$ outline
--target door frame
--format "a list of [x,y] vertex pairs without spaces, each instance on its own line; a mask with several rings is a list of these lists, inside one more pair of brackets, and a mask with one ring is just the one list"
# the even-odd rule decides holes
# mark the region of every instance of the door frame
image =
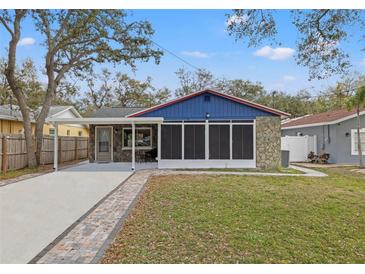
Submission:
[[97,146],[98,138],[98,128],[110,128],[111,135],[110,136],[111,147],[110,151],[111,155],[111,162],[113,162],[114,161],[113,156],[114,152],[113,154],[113,126],[95,126],[95,162],[98,162],[98,158],[97,156],[98,150],[97,152],[98,144]]

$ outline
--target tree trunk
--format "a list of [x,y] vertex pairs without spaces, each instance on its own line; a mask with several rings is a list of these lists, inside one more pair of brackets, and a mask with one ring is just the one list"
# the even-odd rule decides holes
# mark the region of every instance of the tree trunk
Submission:
[[13,23],[14,27],[12,37],[9,43],[8,62],[5,74],[9,85],[11,90],[15,96],[17,100],[22,116],[23,120],[24,133],[25,137],[28,161],[28,167],[32,168],[37,166],[35,154],[35,149],[32,136],[31,119],[29,110],[27,105],[25,96],[22,90],[19,86],[17,82],[15,73],[16,69],[16,55],[17,45],[19,41],[20,37],[20,23],[26,12],[27,11],[21,10],[15,10],[16,15]]
[[43,137],[43,130],[46,118],[47,118],[52,102],[54,96],[54,91],[52,91],[52,87],[54,85],[50,85],[51,87],[48,88],[45,100],[43,104],[43,106],[39,115],[37,118],[36,123],[35,135],[36,141],[36,159],[38,164],[40,164],[41,158],[42,145]]
[[357,109],[357,136],[358,148],[357,146],[359,157],[359,164],[360,168],[365,168],[364,162],[363,160],[363,156],[361,144],[361,139],[360,130],[361,126],[360,115],[360,106],[358,106]]

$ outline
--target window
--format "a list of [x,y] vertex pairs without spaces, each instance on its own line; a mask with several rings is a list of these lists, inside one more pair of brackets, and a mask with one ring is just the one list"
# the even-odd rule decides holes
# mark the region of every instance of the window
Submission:
[[[136,128],[135,131],[135,145],[136,149],[151,149],[152,147],[152,128]],[[131,149],[132,147],[132,128],[123,128],[123,148],[126,149]]]
[[70,136],[70,130],[67,130],[67,136]]
[[[354,155],[359,155],[358,146],[358,140],[357,129],[352,129],[351,132],[351,154]],[[363,129],[360,129],[360,133],[361,145],[362,154],[365,155],[365,128],[361,128]]]
[[253,126],[251,125],[233,125],[232,128],[232,159],[253,159]]
[[82,131],[78,131],[78,136],[81,137],[82,135]]
[[55,134],[55,129],[54,128],[50,128],[49,130],[49,134],[50,136],[54,136]]
[[161,159],[182,159],[182,126],[180,125],[162,125],[161,128]]
[[230,159],[230,126],[228,125],[210,125],[209,128],[209,159]]
[[205,159],[205,126],[203,125],[185,125],[184,132],[184,159]]

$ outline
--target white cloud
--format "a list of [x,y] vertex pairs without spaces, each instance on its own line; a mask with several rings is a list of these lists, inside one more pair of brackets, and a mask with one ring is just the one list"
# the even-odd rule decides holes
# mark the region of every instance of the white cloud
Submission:
[[291,75],[284,75],[283,78],[284,83],[285,82],[289,82],[297,80],[296,79],[296,77]]
[[365,67],[365,58],[361,61],[361,65],[364,65]]
[[247,15],[239,16],[235,14],[231,16],[230,16],[226,22],[226,26],[229,26],[233,24],[238,24],[246,22],[248,18]]
[[208,58],[209,56],[209,54],[205,52],[197,51],[183,51],[181,54],[192,57],[197,58]]
[[256,56],[263,57],[267,58],[271,60],[284,60],[289,58],[294,54],[295,50],[291,48],[286,48],[282,47],[272,48],[269,46],[265,46],[258,50],[253,54]]
[[23,46],[34,45],[36,42],[34,38],[30,37],[24,37],[26,38],[22,38],[18,43],[18,46]]

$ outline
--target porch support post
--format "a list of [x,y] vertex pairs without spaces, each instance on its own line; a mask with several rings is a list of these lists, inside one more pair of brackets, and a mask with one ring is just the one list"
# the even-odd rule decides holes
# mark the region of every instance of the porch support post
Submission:
[[157,149],[157,153],[158,163],[161,159],[161,123],[158,123],[158,137],[157,135],[158,140],[157,147],[158,145]]
[[184,139],[185,133],[185,129],[184,120],[183,120],[181,125],[182,129],[181,133],[182,135],[182,145],[181,149],[182,153],[182,160],[186,159],[185,158],[184,151],[185,151],[184,146],[185,148],[185,137]]
[[209,160],[209,121],[207,120],[205,120],[205,160]]
[[135,124],[133,121],[132,126],[132,170],[135,170]]
[[230,144],[229,142],[230,146],[230,160],[234,159],[233,158],[233,135],[232,124],[232,120],[230,120],[229,128],[230,132]]
[[58,171],[58,125],[56,122],[54,125],[55,130],[54,135],[54,171]]

